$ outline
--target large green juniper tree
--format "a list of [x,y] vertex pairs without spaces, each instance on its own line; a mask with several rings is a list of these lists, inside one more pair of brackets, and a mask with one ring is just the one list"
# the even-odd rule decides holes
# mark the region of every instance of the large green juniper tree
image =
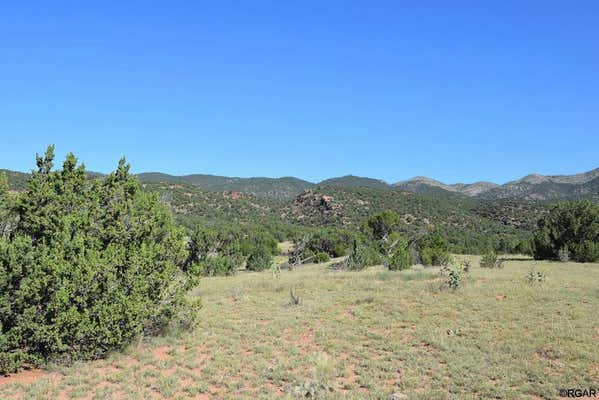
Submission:
[[[67,359],[100,357],[110,350],[124,346],[133,338],[145,332],[162,330],[184,302],[184,293],[192,283],[179,267],[187,256],[182,231],[174,225],[171,214],[159,202],[156,196],[142,192],[124,159],[120,161],[116,171],[102,179],[89,180],[83,167],[72,154],[68,154],[61,170],[53,171],[54,149],[51,145],[44,155],[37,157],[37,166],[25,190],[10,208],[14,224],[4,227],[5,233],[0,238],[0,373],[12,372],[25,365],[35,365],[50,358]],[[0,183],[0,210],[7,200],[6,190]]]

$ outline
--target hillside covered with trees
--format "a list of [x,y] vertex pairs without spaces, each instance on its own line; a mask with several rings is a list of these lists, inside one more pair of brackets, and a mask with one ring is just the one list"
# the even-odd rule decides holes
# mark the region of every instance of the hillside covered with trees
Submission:
[[[431,178],[421,176],[391,184],[379,179],[349,175],[331,178],[315,183],[294,177],[284,177],[278,178],[256,177],[246,178],[199,174],[184,175],[178,176],[157,172],[141,173],[137,175],[140,182],[156,184],[175,183],[191,185],[205,191],[217,191],[241,192],[263,198],[290,200],[308,189],[332,186],[336,187],[355,188],[361,187],[403,191],[445,197],[458,196],[479,199],[515,199],[535,201],[560,201],[589,199],[599,201],[599,167],[590,171],[573,175],[552,175],[530,174],[520,179],[508,182],[502,185],[490,182],[459,183],[447,184]],[[23,189],[28,173],[2,170],[8,175],[11,189],[18,190]],[[99,176],[103,175],[93,172],[87,172],[91,176]]]
[[[547,212],[555,200],[529,200],[521,198],[497,198],[482,196],[467,196],[433,183],[420,190],[412,183],[408,187],[416,191],[403,190],[387,185],[382,181],[351,176],[324,181],[320,186],[297,180],[258,178],[252,180],[199,175],[176,177],[163,174],[142,174],[137,176],[142,190],[157,194],[160,201],[172,210],[178,223],[191,231],[198,225],[219,226],[238,224],[249,226],[266,226],[281,238],[288,238],[304,229],[314,229],[318,227],[332,227],[353,230],[372,213],[390,210],[402,217],[402,232],[407,235],[416,235],[427,230],[436,229],[447,238],[453,251],[467,253],[479,253],[490,247],[500,252],[529,251],[527,240],[538,218]],[[569,179],[563,177],[553,178],[549,185],[575,185],[592,186],[596,178],[592,172]],[[9,172],[7,176],[10,188],[14,191],[24,190],[29,174]],[[89,180],[100,174],[87,173]],[[587,196],[582,191],[580,196],[594,199],[594,195]],[[541,179],[540,185],[547,185],[547,179]],[[426,185],[425,181],[419,181],[418,185]]]

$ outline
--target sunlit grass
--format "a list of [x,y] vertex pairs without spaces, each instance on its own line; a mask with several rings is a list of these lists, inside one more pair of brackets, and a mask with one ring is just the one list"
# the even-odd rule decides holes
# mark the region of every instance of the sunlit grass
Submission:
[[[471,270],[458,291],[438,291],[439,269],[422,267],[402,272],[390,272],[376,266],[361,272],[337,272],[320,265],[310,265],[276,275],[269,271],[258,273],[241,273],[234,277],[205,278],[193,293],[203,298],[202,321],[195,330],[142,341],[124,352],[96,362],[78,363],[70,367],[53,366],[54,370],[31,382],[0,385],[0,398],[47,399],[116,399],[293,398],[312,391],[320,398],[389,399],[391,394],[406,394],[410,399],[515,398],[556,398],[560,388],[596,386],[599,382],[599,264],[537,262],[532,260],[507,261],[502,269],[480,269],[474,259]],[[527,285],[525,277],[531,268],[546,272],[546,281],[536,285]],[[302,299],[298,305],[290,306],[290,288]]]

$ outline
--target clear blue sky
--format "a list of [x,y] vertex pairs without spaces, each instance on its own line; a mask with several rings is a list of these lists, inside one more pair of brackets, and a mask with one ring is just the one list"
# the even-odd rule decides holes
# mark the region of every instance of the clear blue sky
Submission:
[[34,156],[50,143],[56,144],[59,157],[72,150],[92,170],[106,172],[114,168],[120,156],[125,155],[136,171],[160,171],[174,174],[203,173],[237,176],[296,176],[313,181],[349,173],[395,181],[422,174],[448,182],[490,180],[501,183],[531,172],[567,174],[599,167],[599,1],[328,1],[208,2],[194,1],[134,2],[105,0],[96,2],[3,2],[0,6],[0,168],[28,170],[34,166]]

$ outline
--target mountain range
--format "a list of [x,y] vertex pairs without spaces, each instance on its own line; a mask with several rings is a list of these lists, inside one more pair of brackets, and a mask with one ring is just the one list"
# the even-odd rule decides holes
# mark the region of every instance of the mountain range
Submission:
[[191,184],[210,191],[233,191],[247,193],[262,197],[279,198],[285,199],[294,197],[306,190],[318,187],[364,187],[368,188],[398,190],[424,194],[450,196],[463,196],[490,199],[519,198],[529,200],[566,200],[584,198],[599,200],[599,167],[587,172],[573,175],[552,175],[530,174],[520,179],[502,185],[490,182],[482,182],[448,184],[426,177],[421,176],[391,184],[379,179],[350,175],[328,179],[315,183],[293,177],[271,178],[244,178],[197,174],[181,176],[175,176],[159,173],[143,173],[138,175],[140,181],[156,183],[161,182],[177,182]]
[[[207,191],[223,191],[249,193],[259,197],[282,199],[292,198],[306,190],[318,187],[362,187],[405,191],[423,194],[450,196],[462,196],[486,199],[498,199],[517,198],[529,200],[567,200],[583,198],[599,200],[599,167],[587,172],[573,175],[552,175],[530,174],[502,185],[490,182],[483,182],[446,184],[430,178],[420,176],[395,183],[388,183],[378,179],[350,175],[328,179],[315,183],[293,177],[269,178],[264,177],[246,178],[198,174],[178,176],[155,172],[138,174],[139,181],[149,183],[184,183],[193,185]],[[17,190],[22,188],[29,174],[1,169],[7,174],[11,188]]]

